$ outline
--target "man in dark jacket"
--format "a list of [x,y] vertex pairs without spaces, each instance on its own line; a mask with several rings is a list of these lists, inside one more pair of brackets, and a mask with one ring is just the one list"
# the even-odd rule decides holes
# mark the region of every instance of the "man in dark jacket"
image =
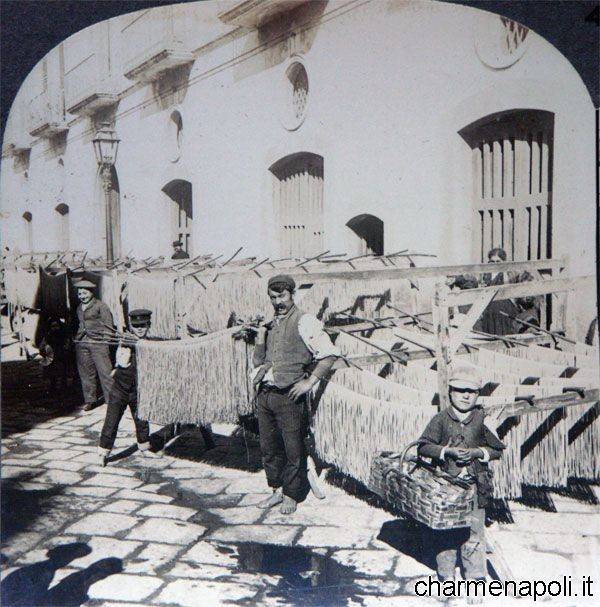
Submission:
[[[309,490],[307,474],[307,454],[304,440],[308,430],[308,418],[307,395],[318,382],[329,373],[339,353],[326,334],[317,318],[298,309],[294,302],[295,282],[290,276],[280,275],[271,278],[268,283],[268,294],[275,311],[275,317],[268,327],[262,326],[257,331],[253,360],[255,371],[253,381],[257,391],[257,412],[262,456],[268,483],[274,493],[258,506],[268,508],[281,503],[280,511],[284,514],[291,514],[296,510],[297,504],[305,499]],[[316,366],[309,373],[309,368],[316,362]]]
[[171,258],[172,260],[188,259],[190,258],[189,254],[183,250],[183,246],[181,241],[175,241],[171,244],[173,244],[174,252]]
[[77,309],[78,327],[75,338],[77,366],[81,382],[85,403],[84,410],[89,411],[97,404],[97,385],[96,374],[99,378],[105,401],[108,402],[112,381],[111,375],[112,367],[109,351],[109,345],[104,341],[108,335],[112,337],[113,319],[110,310],[105,303],[94,297],[95,284],[87,279],[74,283],[80,303]]

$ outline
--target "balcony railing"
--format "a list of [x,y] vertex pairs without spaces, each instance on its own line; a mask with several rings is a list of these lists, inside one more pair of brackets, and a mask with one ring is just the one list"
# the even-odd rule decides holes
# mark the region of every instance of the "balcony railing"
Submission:
[[47,93],[45,92],[32,99],[30,103],[29,112],[30,119],[29,134],[33,137],[52,137],[68,130],[68,126],[65,120],[63,112],[58,101],[51,101]]
[[83,115],[90,115],[101,109],[117,104],[118,98],[115,88],[105,75],[106,69],[103,69],[103,57],[98,53],[92,53],[65,74],[65,94],[67,111],[72,114]]
[[164,71],[193,62],[194,58],[187,43],[187,29],[175,18],[174,7],[168,6],[144,11],[134,17],[122,30],[122,46],[124,50],[124,74],[126,78],[136,81],[148,81],[157,79]]
[[223,23],[234,26],[252,28],[259,27],[282,13],[293,9],[302,4],[306,3],[309,0],[244,0],[234,5],[231,9],[222,12],[218,16]]

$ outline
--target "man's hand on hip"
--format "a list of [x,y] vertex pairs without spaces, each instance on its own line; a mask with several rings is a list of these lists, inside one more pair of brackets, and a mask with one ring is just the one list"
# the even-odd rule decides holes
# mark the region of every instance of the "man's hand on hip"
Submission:
[[297,400],[305,394],[309,392],[312,388],[318,381],[318,379],[312,375],[307,378],[301,380],[294,384],[290,390],[289,395],[293,400]]

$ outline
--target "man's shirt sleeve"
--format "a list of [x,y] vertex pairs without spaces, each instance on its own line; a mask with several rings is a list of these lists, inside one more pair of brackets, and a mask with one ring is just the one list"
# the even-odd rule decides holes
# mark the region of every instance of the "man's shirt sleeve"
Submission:
[[322,323],[314,316],[310,314],[304,314],[300,319],[298,326],[298,330],[301,337],[306,346],[317,361],[331,356],[336,357],[340,356],[340,351],[331,341],[330,337],[323,329]]

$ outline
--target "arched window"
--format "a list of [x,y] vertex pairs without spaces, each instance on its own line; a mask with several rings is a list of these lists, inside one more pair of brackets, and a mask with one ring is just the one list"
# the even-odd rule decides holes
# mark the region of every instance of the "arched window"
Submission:
[[507,253],[508,260],[521,261],[551,257],[551,205],[554,114],[539,110],[512,110],[489,115],[465,127],[459,133],[472,150],[474,233],[474,259],[479,262],[487,261],[487,253],[491,248],[502,247]]
[[279,252],[282,257],[308,257],[323,252],[324,235],[323,186],[323,157],[312,153],[302,152],[284,157],[269,168],[274,177],[274,200],[278,230]]
[[309,90],[308,74],[303,64],[299,62],[293,62],[286,71],[286,76],[288,91],[288,100],[290,112],[289,121],[290,128],[296,128],[304,118],[307,106]]
[[169,151],[169,159],[173,162],[178,161],[181,156],[181,152],[183,137],[183,121],[181,113],[177,110],[175,110],[170,115],[168,123],[168,139],[167,143]]
[[29,252],[33,252],[33,227],[32,223],[33,217],[31,212],[25,212],[22,216],[24,223],[24,243],[25,249]]
[[193,208],[192,185],[189,181],[177,179],[168,183],[162,190],[166,196],[171,208],[171,233],[173,241],[178,240],[182,242],[183,250],[191,256],[192,252],[192,234]]
[[375,216],[368,214],[361,214],[348,221],[346,225],[352,232],[354,244],[352,251],[352,255],[363,255],[367,254],[380,255],[384,255],[384,225],[383,221]]
[[69,249],[70,242],[69,229],[69,206],[63,203],[59,203],[55,208],[58,216],[57,227],[57,239],[59,247],[63,252]]

